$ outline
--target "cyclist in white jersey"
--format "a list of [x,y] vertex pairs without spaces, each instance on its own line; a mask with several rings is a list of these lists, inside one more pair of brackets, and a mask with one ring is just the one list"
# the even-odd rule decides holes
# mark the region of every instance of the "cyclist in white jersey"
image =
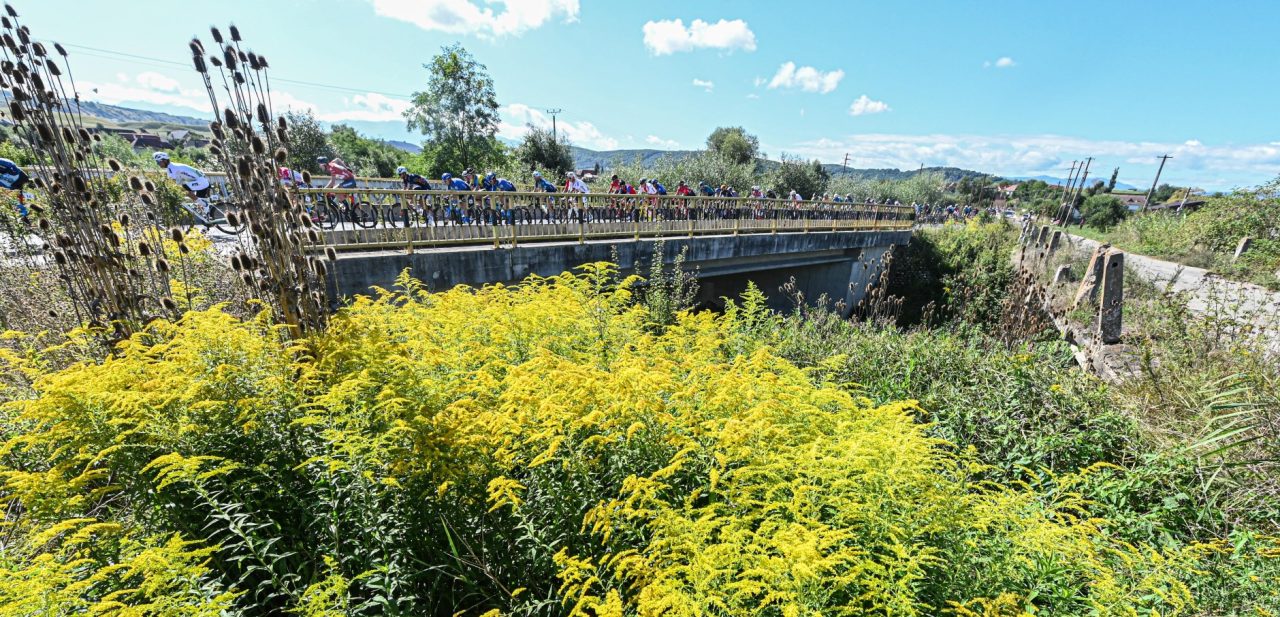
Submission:
[[152,157],[161,168],[165,169],[169,177],[185,189],[192,200],[199,204],[202,216],[208,212],[208,198],[211,193],[211,186],[207,177],[199,170],[184,164],[172,162],[169,155],[164,152],[156,152]]

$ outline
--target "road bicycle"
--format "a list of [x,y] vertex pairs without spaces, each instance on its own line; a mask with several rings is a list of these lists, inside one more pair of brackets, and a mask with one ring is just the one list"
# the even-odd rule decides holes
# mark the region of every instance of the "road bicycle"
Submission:
[[225,201],[219,196],[214,196],[203,201],[197,200],[180,203],[176,223],[185,231],[189,231],[198,226],[203,227],[206,231],[213,227],[224,233],[236,235],[245,230],[245,221],[241,215],[240,206],[233,202]]
[[366,201],[356,202],[352,199],[338,200],[335,195],[324,195],[324,199],[312,205],[312,220],[323,229],[332,231],[339,223],[349,222],[362,228],[371,228],[377,225],[379,217],[378,209]]

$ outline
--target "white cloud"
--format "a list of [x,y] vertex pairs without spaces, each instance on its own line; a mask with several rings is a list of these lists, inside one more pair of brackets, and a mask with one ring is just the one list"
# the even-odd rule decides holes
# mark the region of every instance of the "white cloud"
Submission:
[[1158,164],[1157,156],[1168,153],[1173,156],[1162,177],[1172,182],[1221,188],[1255,185],[1275,177],[1280,170],[1280,144],[1190,145],[1178,142],[1135,142],[1112,140],[1096,140],[1055,135],[948,135],[855,134],[842,139],[819,139],[788,147],[787,151],[809,158],[838,162],[848,151],[851,167],[913,169],[919,166],[952,166],[1011,176],[1047,174],[1064,177],[1071,161],[1094,156],[1093,169],[1107,171],[1120,165],[1122,178],[1139,185],[1148,183]]
[[704,48],[728,50],[740,49],[746,51],[754,51],[756,47],[755,36],[744,20],[729,20],[721,19],[713,24],[697,19],[693,20],[686,29],[681,19],[646,22],[642,28],[644,45],[655,55],[664,55]]
[[663,149],[677,149],[681,146],[677,141],[661,138],[654,135],[648,135],[645,140],[645,143],[656,146]]
[[391,98],[381,94],[373,93],[354,95],[350,100],[343,101],[347,105],[346,109],[339,111],[319,113],[318,118],[325,121],[332,122],[354,121],[377,122],[403,121],[403,114],[412,106],[407,100]]
[[460,34],[474,34],[480,36],[518,36],[528,30],[540,27],[555,17],[562,17],[566,23],[576,21],[580,8],[578,0],[487,0],[482,4],[503,6],[497,13],[490,5],[482,7],[469,0],[370,0],[376,14],[413,24],[424,30]]
[[988,60],[983,63],[983,68],[989,68],[993,66],[997,68],[1010,68],[1016,66],[1016,62],[1011,57],[1005,56],[999,58],[993,62]]
[[764,84],[768,81],[764,77],[756,76],[753,80],[753,85],[757,88]]
[[211,114],[211,108],[207,94],[203,89],[184,88],[179,81],[155,72],[144,72],[132,77],[123,73],[116,74],[116,82],[104,82],[82,81],[77,83],[77,88],[86,99],[109,104],[146,104],[190,109],[206,115]]
[[844,71],[839,69],[825,73],[811,66],[797,67],[794,62],[786,62],[780,66],[777,72],[769,82],[768,87],[772,89],[779,88],[798,88],[807,92],[817,92],[824,94],[834,91],[844,76]]
[[863,94],[850,105],[849,114],[853,116],[858,116],[868,114],[876,114],[892,110],[885,102],[870,99],[867,95]]
[[696,87],[700,87],[704,88],[707,92],[711,92],[714,87],[714,83],[712,81],[695,78],[692,81],[692,85]]
[[1184,141],[1184,145],[1190,147],[1198,147],[1204,145],[1200,141],[1195,139]]
[[[519,139],[527,133],[529,125],[549,131],[552,127],[552,118],[540,111],[521,103],[513,103],[500,108],[501,120],[499,130],[500,135],[509,139]],[[598,150],[613,150],[619,147],[618,140],[604,135],[590,122],[570,122],[559,119],[556,123],[556,129],[575,145]]]
[[759,95],[752,93],[750,93],[746,95],[747,100],[748,99],[759,99],[760,97]]

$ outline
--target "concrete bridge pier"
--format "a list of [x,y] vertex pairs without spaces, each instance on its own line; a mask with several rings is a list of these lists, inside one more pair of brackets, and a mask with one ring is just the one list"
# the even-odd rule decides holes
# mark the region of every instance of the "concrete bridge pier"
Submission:
[[[882,258],[892,245],[904,246],[910,242],[911,230],[881,230],[666,237],[662,254],[665,263],[672,264],[682,250],[686,251],[685,268],[697,271],[700,289],[697,302],[710,308],[723,307],[723,297],[737,298],[752,280],[768,296],[771,308],[786,311],[794,305],[778,288],[794,276],[797,288],[810,303],[825,294],[834,302],[842,298],[850,308],[864,297],[868,285],[879,279]],[[523,244],[513,249],[470,246],[416,249],[411,255],[399,250],[343,254],[332,267],[331,297],[339,298],[368,293],[372,286],[390,288],[404,268],[432,290],[445,290],[460,284],[479,286],[494,283],[514,284],[531,274],[553,276],[591,262],[615,261],[624,273],[648,274],[659,240],[645,237],[639,240],[604,240]]]

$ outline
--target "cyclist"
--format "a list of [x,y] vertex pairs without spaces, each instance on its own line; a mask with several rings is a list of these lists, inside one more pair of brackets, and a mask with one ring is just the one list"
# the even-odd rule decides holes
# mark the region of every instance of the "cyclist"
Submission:
[[330,179],[324,188],[334,188],[351,189],[356,188],[355,174],[349,169],[341,159],[335,159],[331,161],[326,157],[316,157],[316,164],[329,175]]
[[716,190],[712,187],[705,181],[699,181],[699,193],[704,196],[716,196]]
[[478,190],[480,184],[477,180],[476,172],[472,168],[468,168],[463,171],[462,178],[474,190]]
[[668,194],[667,189],[659,181],[655,179],[650,179],[650,185],[654,192],[658,195],[664,196]]
[[515,185],[505,178],[498,178],[495,173],[489,172],[484,178],[481,185],[481,189],[485,191],[505,191],[512,192],[516,191]]
[[166,170],[168,177],[183,187],[188,194],[189,198],[198,204],[199,213],[201,217],[208,215],[208,199],[211,193],[211,185],[204,173],[190,166],[172,162],[169,155],[165,152],[157,152],[153,154],[153,159],[161,168]]
[[571,171],[567,175],[565,186],[565,192],[574,193],[580,193],[584,194],[589,193],[589,190],[584,182],[578,178],[576,173]]
[[464,180],[459,178],[455,178],[449,173],[443,173],[441,179],[444,185],[445,190],[456,191],[469,191],[473,190],[470,184],[469,184]]
[[18,192],[17,203],[17,209],[21,218],[26,222],[29,212],[26,206],[22,190],[29,180],[29,176],[16,164],[11,160],[0,158],[0,187]]
[[611,194],[615,194],[619,193],[620,185],[619,175],[614,174],[611,178],[611,184],[608,192]]
[[404,190],[432,190],[430,183],[423,176],[416,174],[411,174],[405,166],[398,166],[395,173],[401,178]]
[[292,170],[287,167],[281,166],[278,170],[279,179],[282,185],[286,187],[310,188],[308,183],[306,182],[302,173],[296,170]]
[[543,178],[540,172],[534,171],[533,173],[535,188],[535,190],[553,193],[558,191],[555,186]]
[[676,189],[676,196],[693,196],[694,192],[692,188],[688,185],[686,181],[680,180]]

